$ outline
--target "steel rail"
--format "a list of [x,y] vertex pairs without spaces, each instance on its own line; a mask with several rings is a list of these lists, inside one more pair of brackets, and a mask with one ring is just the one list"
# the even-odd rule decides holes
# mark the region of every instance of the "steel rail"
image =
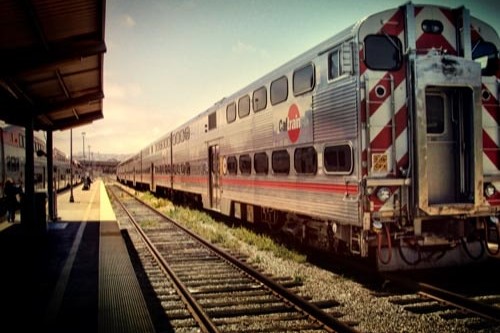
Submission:
[[496,323],[500,323],[500,308],[463,296],[425,283],[414,281],[394,275],[394,274],[387,273],[383,275],[388,279],[406,288],[414,291],[424,297],[430,298],[436,301],[450,305],[454,307],[474,314],[482,318]]
[[441,302],[441,301],[461,309],[475,314],[485,319],[498,323],[500,323],[500,308],[478,301],[460,295],[434,286],[423,283],[417,283],[420,289],[419,293],[425,296]]
[[[168,263],[163,258],[161,254],[149,239],[130,212],[112,190],[110,191],[115,199],[125,212],[145,243],[155,259],[164,271],[169,276],[173,283],[173,286],[191,314],[193,315],[193,319],[197,322],[203,332],[210,333],[218,333],[219,331],[211,319],[197,302],[186,287],[177,276]],[[128,194],[133,198],[140,201],[141,203],[146,204],[145,203],[126,192]],[[146,207],[150,208],[147,204]]]
[[305,313],[316,320],[320,324],[328,331],[342,333],[360,333],[357,330],[341,322],[334,317],[328,314],[315,305],[303,299],[272,280],[263,275],[253,268],[230,255],[223,250],[194,233],[163,213],[155,209],[142,200],[126,192],[136,200],[140,202],[153,212],[172,222],[176,226],[185,232],[231,264],[240,269],[253,278],[259,281],[269,288],[275,295],[287,301],[298,310]]

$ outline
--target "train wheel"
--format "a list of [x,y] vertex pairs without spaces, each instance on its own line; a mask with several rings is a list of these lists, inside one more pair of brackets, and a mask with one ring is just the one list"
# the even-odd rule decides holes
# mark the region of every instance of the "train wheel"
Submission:
[[280,232],[285,224],[286,220],[286,216],[284,213],[271,209],[267,209],[263,208],[261,212],[261,220],[267,227],[270,233],[274,234]]

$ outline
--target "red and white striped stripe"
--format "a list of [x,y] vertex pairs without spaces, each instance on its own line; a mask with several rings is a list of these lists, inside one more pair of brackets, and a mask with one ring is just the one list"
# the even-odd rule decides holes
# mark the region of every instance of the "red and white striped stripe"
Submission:
[[[386,174],[393,172],[399,173],[399,167],[405,167],[408,159],[407,121],[408,117],[406,101],[406,89],[405,66],[402,66],[400,70],[393,72],[389,72],[371,71],[361,62],[360,75],[366,75],[368,79],[365,89],[368,89],[369,107],[369,120],[366,119],[366,100],[363,99],[361,105],[361,121],[369,123],[370,129],[370,148],[372,152],[386,154],[389,162]],[[398,36],[404,45],[404,11],[400,9],[394,11],[392,15],[380,28],[378,33],[386,33],[390,35]],[[363,132],[362,144],[363,154],[363,160],[371,159],[371,156],[367,156],[366,137],[366,133]],[[394,86],[394,100],[395,124],[392,123],[391,78]],[[395,149],[397,165],[395,166],[389,164],[394,160],[393,153],[393,142],[394,140],[396,145]],[[376,90],[381,87],[385,89],[385,94],[381,96],[377,95]],[[396,136],[393,140],[392,136],[392,126],[395,125],[395,132]],[[364,169],[364,176],[372,171]]]
[[[417,54],[425,54],[433,48],[436,49],[442,49],[446,54],[457,55],[456,34],[456,28],[454,24],[455,18],[451,9],[447,9],[428,6],[423,7],[415,7],[416,37],[416,42]],[[422,24],[424,20],[433,20],[441,22],[443,25],[443,30],[441,34],[425,33],[421,28]]]

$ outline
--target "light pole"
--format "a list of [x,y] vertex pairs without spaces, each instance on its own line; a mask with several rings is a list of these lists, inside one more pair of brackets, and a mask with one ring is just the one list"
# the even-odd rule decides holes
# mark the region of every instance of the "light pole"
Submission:
[[85,134],[87,133],[83,132],[82,131],[83,145],[83,157],[84,173],[85,171]]
[[92,165],[91,150],[90,151],[91,146],[89,145],[88,146],[89,165],[89,175],[91,174],[92,170]]
[[69,202],[72,203],[74,202],[73,191],[73,158],[72,139],[72,129],[70,129],[70,195]]

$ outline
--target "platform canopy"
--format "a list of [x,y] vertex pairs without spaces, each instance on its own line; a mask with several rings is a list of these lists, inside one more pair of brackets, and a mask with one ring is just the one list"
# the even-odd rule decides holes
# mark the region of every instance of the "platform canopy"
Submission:
[[106,51],[104,36],[106,0],[0,0],[0,120],[15,125],[24,126],[29,119],[33,119],[34,130],[60,130],[90,123],[103,117],[103,55]]

